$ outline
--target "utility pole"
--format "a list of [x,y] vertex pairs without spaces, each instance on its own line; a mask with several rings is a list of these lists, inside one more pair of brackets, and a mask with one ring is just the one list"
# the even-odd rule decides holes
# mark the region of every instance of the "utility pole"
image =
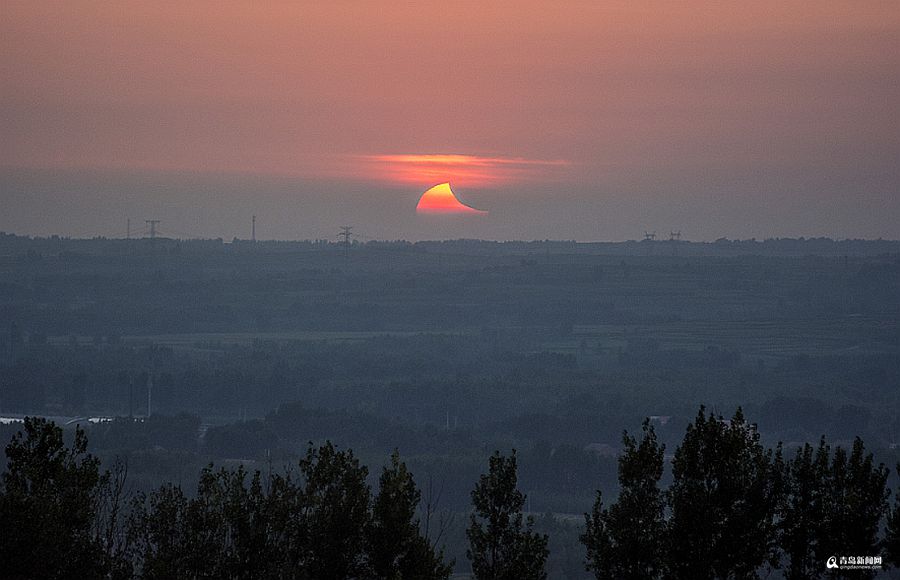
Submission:
[[150,229],[149,235],[151,239],[156,239],[156,229],[157,225],[162,221],[158,219],[152,219],[144,221],[149,225]]
[[133,419],[134,411],[134,377],[129,374],[129,419]]
[[148,390],[147,415],[148,419],[151,415],[152,395],[153,385],[152,372],[148,374],[148,380],[147,384]]
[[256,215],[252,215],[251,237],[251,241],[255,243],[256,241]]

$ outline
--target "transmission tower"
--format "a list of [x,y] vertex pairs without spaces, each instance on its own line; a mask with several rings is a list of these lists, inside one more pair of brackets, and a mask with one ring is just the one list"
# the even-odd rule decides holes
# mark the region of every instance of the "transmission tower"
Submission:
[[352,232],[352,226],[341,226],[340,229],[341,230],[338,234],[338,238],[342,239],[341,243],[344,249],[344,256],[345,262],[349,262],[351,245],[351,241],[354,236]]
[[354,235],[352,232],[353,226],[341,226],[338,235],[339,238],[342,238],[342,243],[349,246]]
[[157,225],[162,221],[158,219],[152,219],[150,220],[145,220],[145,223],[147,223],[150,229],[149,234],[150,239],[156,239],[156,229]]
[[647,242],[643,245],[645,245],[647,255],[653,255],[655,248],[655,244],[651,242],[654,242],[656,238],[656,233],[654,230],[653,232],[645,231],[644,234],[644,238],[643,242]]
[[678,245],[680,241],[681,235],[680,229],[679,231],[670,231],[669,240],[672,245],[672,249],[673,255],[678,255]]

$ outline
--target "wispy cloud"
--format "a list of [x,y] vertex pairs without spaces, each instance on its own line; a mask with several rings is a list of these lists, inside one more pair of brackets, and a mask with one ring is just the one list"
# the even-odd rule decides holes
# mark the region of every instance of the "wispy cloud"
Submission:
[[386,182],[427,186],[445,182],[473,187],[491,187],[517,182],[540,180],[553,176],[558,178],[559,171],[572,164],[565,160],[543,160],[514,157],[482,156],[459,154],[380,154],[354,156],[355,167],[366,177]]

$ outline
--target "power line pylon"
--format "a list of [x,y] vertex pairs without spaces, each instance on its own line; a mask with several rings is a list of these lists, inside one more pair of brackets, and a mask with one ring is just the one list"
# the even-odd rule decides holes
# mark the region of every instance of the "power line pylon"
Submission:
[[156,229],[157,225],[162,221],[158,219],[152,219],[150,220],[145,220],[145,223],[147,223],[150,229],[149,234],[150,239],[156,239]]
[[349,246],[354,235],[352,232],[353,226],[341,226],[338,235],[339,238],[342,238],[342,243]]
[[346,262],[349,262],[351,243],[351,241],[354,236],[352,232],[353,226],[341,226],[338,235],[339,238],[343,238],[341,243],[344,248],[344,257]]
[[673,255],[678,255],[678,245],[680,241],[681,235],[680,229],[679,231],[670,231],[669,240],[672,245],[672,249]]
[[647,255],[653,255],[654,251],[655,244],[653,243],[656,238],[656,233],[654,230],[653,232],[645,231],[644,234],[644,238],[643,242],[646,242],[645,246],[646,246]]

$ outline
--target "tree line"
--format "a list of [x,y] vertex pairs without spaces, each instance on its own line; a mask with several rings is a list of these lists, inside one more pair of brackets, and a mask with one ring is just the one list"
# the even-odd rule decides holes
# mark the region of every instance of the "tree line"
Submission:
[[0,539],[0,568],[6,578],[267,578],[280,579],[401,578],[448,579],[451,567],[423,529],[417,516],[421,493],[397,452],[381,473],[378,493],[373,495],[367,481],[368,471],[349,450],[338,450],[329,442],[319,447],[310,446],[295,471],[265,475],[209,466],[202,471],[196,493],[189,497],[179,485],[170,483],[148,493],[140,492],[126,499],[126,466],[119,464],[101,474],[98,459],[87,452],[87,435],[76,427],[73,445],[65,446],[62,429],[46,419],[28,418],[6,449],[8,465],[0,495],[0,516],[4,529]]
[[[442,532],[431,529],[432,503],[422,506],[422,493],[396,450],[380,474],[376,493],[368,483],[368,469],[348,450],[340,450],[331,443],[309,447],[295,470],[267,474],[209,466],[202,471],[196,493],[188,494],[175,483],[128,496],[124,463],[102,472],[99,460],[88,452],[85,432],[76,427],[72,444],[65,445],[62,429],[46,419],[28,418],[6,448],[7,464],[0,489],[0,570],[8,578],[136,578],[447,579],[454,566],[439,546]],[[781,446],[767,450],[739,408],[730,421],[701,409],[671,459],[672,481],[666,490],[660,486],[666,462],[665,448],[647,419],[638,438],[625,432],[618,464],[619,496],[607,507],[599,491],[580,538],[586,550],[585,565],[597,578],[752,578],[778,569],[788,579],[875,575],[875,569],[848,570],[845,562],[881,562],[881,567],[900,566],[900,500],[889,506],[888,468],[876,463],[859,438],[849,450],[820,441],[817,447],[806,444],[788,458]],[[517,487],[517,458],[514,450],[509,456],[495,451],[471,494],[467,555],[474,578],[489,580],[539,580],[547,577],[548,537],[535,531],[533,518],[524,513],[525,496]],[[832,556],[837,569],[826,566]]]
[[[823,438],[816,447],[806,443],[788,458],[780,443],[774,450],[764,448],[754,425],[747,422],[739,408],[730,421],[701,409],[671,459],[672,483],[664,491],[659,484],[664,470],[665,446],[659,443],[650,421],[644,421],[641,440],[625,433],[618,469],[619,497],[607,508],[599,491],[591,513],[585,515],[586,529],[581,539],[587,549],[587,565],[597,578],[637,579],[656,578],[695,579],[753,578],[778,570],[789,580],[829,577],[874,577],[876,568],[845,568],[848,562],[879,567],[900,566],[900,500],[889,511],[888,470],[883,464],[876,464],[860,438],[855,439],[851,449],[831,448]],[[827,567],[832,556],[837,567]]]

